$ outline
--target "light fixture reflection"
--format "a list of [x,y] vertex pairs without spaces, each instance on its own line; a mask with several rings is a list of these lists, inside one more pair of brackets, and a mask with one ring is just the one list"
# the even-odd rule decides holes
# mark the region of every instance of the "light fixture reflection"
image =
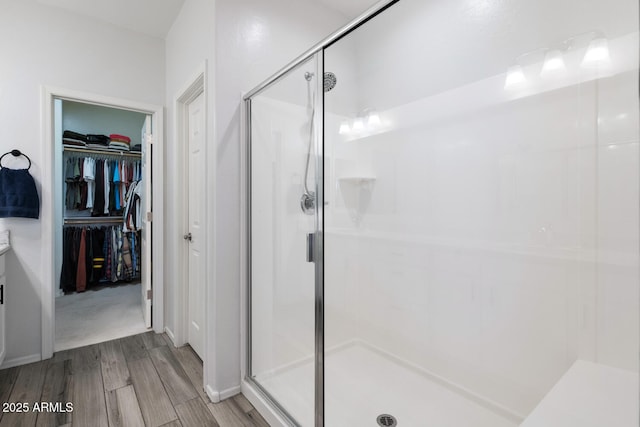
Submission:
[[591,41],[588,47],[584,57],[581,64],[584,68],[585,67],[596,65],[607,64],[610,60],[608,43],[607,38],[601,37],[595,39]]
[[353,124],[352,128],[353,132],[362,132],[364,129],[364,123],[362,118],[356,118],[353,123]]
[[351,129],[349,125],[348,121],[343,121],[340,126],[339,130],[339,134],[344,135],[350,133]]
[[376,128],[380,126],[381,122],[380,118],[377,112],[376,111],[372,111],[369,115],[368,117],[367,124],[371,129]]
[[514,65],[508,68],[504,88],[507,89],[513,88],[522,84],[526,81],[521,65]]
[[548,76],[557,74],[567,70],[564,61],[563,56],[560,50],[555,49],[549,51],[546,53],[541,73],[541,76]]

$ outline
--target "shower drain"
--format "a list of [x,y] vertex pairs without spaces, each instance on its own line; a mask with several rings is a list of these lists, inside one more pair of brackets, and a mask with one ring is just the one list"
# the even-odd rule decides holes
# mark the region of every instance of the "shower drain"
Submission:
[[392,415],[386,414],[382,414],[377,417],[377,422],[379,426],[386,427],[393,427],[397,426],[397,420]]

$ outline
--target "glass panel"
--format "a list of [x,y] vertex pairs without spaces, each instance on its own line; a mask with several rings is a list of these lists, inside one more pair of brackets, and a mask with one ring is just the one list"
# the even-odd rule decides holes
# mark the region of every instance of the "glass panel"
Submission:
[[308,234],[315,231],[316,221],[315,210],[312,206],[308,214],[301,210],[301,201],[304,195],[312,196],[316,188],[315,147],[311,118],[315,114],[314,106],[316,83],[311,74],[317,75],[315,58],[296,68],[275,84],[251,99],[251,361],[251,376],[287,412],[301,425],[312,426],[314,413],[315,264],[307,261],[306,244]]
[[337,76],[336,88],[325,94],[325,424],[332,427],[376,425],[376,416],[390,413],[400,426],[465,426],[469,427],[638,425],[639,282],[639,213],[638,2],[622,0],[581,4],[548,0],[529,2],[459,0],[441,1],[403,0],[324,51],[324,68]]

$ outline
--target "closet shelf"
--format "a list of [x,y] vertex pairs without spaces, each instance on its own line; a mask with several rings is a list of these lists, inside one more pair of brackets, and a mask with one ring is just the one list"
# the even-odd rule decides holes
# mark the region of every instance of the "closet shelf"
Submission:
[[104,149],[106,150],[91,149],[79,148],[71,147],[63,145],[63,152],[75,153],[90,154],[105,155],[121,157],[125,157],[134,158],[138,159],[141,158],[141,152],[129,152]]
[[108,224],[123,223],[124,219],[123,216],[115,216],[111,217],[82,217],[64,218],[64,224],[67,225],[92,224]]

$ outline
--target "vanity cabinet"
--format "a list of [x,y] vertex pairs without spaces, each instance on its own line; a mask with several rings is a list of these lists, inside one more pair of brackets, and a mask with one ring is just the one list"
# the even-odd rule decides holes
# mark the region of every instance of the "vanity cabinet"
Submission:
[[0,366],[4,360],[6,353],[6,320],[5,316],[6,306],[6,285],[5,262],[5,254],[0,255]]

